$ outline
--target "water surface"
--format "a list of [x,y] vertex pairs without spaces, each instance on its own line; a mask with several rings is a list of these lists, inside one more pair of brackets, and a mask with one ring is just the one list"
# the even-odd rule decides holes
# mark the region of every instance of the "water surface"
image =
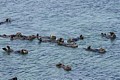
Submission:
[[[120,50],[119,52],[120,46],[120,27],[119,29],[120,23],[120,0],[0,0],[0,21],[6,20],[4,19],[9,18],[15,21],[10,24],[6,24],[0,25],[0,34],[14,34],[19,31],[25,35],[37,34],[38,32],[40,35],[47,36],[53,34],[57,36],[57,38],[61,37],[65,38],[65,40],[71,37],[78,37],[82,33],[85,37],[84,41],[79,41],[76,43],[80,46],[74,49],[65,47],[50,43],[45,43],[39,44],[37,40],[31,41],[23,41],[19,40],[11,41],[7,39],[0,38],[0,48],[7,46],[5,45],[10,45],[13,49],[18,50],[24,48],[29,50],[29,54],[25,55],[13,54],[7,55],[1,48],[0,51],[0,80],[6,80],[16,76],[20,80],[120,80]],[[97,53],[89,52],[85,51],[83,48],[88,46],[90,45],[95,48],[103,47],[107,50],[106,54],[101,55]],[[111,31],[115,32],[117,36],[117,40],[111,41],[109,39],[101,38],[100,33],[103,32],[109,32]],[[56,68],[55,63],[61,62],[72,67],[72,71],[67,72],[62,69]]]

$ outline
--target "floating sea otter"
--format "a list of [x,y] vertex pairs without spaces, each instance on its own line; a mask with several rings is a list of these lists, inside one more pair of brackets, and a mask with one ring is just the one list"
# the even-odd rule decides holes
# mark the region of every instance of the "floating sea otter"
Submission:
[[60,38],[57,40],[57,44],[63,46],[68,47],[77,48],[78,46],[75,42],[69,43],[65,43],[63,38]]
[[10,48],[10,46],[7,46],[7,48],[1,48],[8,53],[13,52],[13,49]]
[[10,80],[17,80],[17,77],[13,77],[15,78],[9,79]]
[[92,49],[91,46],[86,47],[88,48],[83,48],[87,51],[89,51],[101,53],[105,53],[106,51],[106,50],[102,48],[98,49]]
[[115,33],[113,32],[109,32],[108,34],[104,33],[101,33],[101,36],[109,39],[115,39],[116,37]]
[[1,22],[0,21],[0,25],[7,23],[10,23],[11,21],[10,17],[9,19],[8,17],[5,21]]
[[14,50],[9,47],[11,46],[7,46],[7,48],[2,48],[5,52],[10,53],[12,52],[17,53],[24,54],[28,54],[28,50],[24,49],[19,50],[15,51]]
[[52,35],[48,36],[41,37],[43,36],[39,36],[39,34],[37,34],[37,38],[41,44],[41,42],[51,42],[56,43],[57,41],[56,40],[56,36]]
[[15,53],[26,54],[28,54],[28,50],[24,49],[20,49],[22,50],[15,51]]
[[80,37],[75,38],[71,38],[67,40],[68,43],[75,42],[79,40],[83,40],[84,39],[83,35],[78,36]]
[[66,65],[68,66],[63,65],[65,64],[60,63],[56,64],[56,67],[61,68],[62,68],[66,71],[71,71],[72,70],[70,66]]

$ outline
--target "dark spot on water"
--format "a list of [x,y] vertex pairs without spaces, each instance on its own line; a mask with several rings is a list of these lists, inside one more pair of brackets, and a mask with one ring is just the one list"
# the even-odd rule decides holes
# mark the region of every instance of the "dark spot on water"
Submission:
[[116,80],[120,80],[120,78],[116,78],[118,79],[114,79]]

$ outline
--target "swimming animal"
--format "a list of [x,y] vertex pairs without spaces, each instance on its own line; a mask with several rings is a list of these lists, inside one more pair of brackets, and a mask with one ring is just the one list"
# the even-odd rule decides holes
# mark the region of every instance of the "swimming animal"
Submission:
[[116,38],[116,34],[113,32],[109,32],[108,34],[104,33],[101,33],[101,36],[107,38],[108,39],[112,39],[112,40]]
[[67,65],[68,66],[63,65],[65,64],[60,63],[56,64],[57,69],[58,68],[62,68],[66,71],[71,71],[73,69],[71,67]]
[[17,80],[17,77],[13,77],[15,78],[9,79],[10,80]]
[[49,42],[56,43],[57,42],[56,37],[57,36],[52,36],[52,35],[49,37],[45,36],[47,37],[42,37],[38,36],[38,35],[37,33],[37,38],[41,44],[41,42]]
[[15,53],[26,54],[28,54],[28,50],[24,49],[20,49],[22,50],[15,51]]
[[57,66],[55,67],[61,68],[66,65],[63,65],[65,64],[59,63],[55,65]]
[[2,48],[4,51],[8,53],[13,52],[13,49],[10,48],[10,46],[7,46],[7,48]]
[[81,36],[75,38],[71,38],[67,40],[68,43],[75,42],[81,40],[85,39],[84,38],[83,35],[79,35]]
[[24,49],[18,50],[19,51],[14,51],[14,50],[9,47],[11,46],[7,46],[7,48],[2,48],[5,52],[10,53],[12,52],[17,53],[24,54],[28,54],[28,50]]
[[67,71],[71,71],[72,70],[70,66],[66,65],[68,66],[64,66],[63,69]]
[[66,43],[62,42],[58,42],[57,41],[58,45],[67,47],[76,48],[79,46],[75,43]]
[[107,51],[103,48],[97,49],[92,49],[91,46],[88,46],[88,48],[82,48],[85,49],[87,51],[89,51],[101,53],[105,53]]
[[7,23],[10,23],[11,21],[10,17],[9,19],[8,17],[5,21],[1,22],[0,21],[0,25]]

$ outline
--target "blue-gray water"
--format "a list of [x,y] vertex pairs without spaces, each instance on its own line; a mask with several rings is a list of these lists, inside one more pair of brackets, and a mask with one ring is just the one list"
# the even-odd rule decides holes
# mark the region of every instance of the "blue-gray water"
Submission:
[[[0,25],[0,34],[15,34],[16,32],[20,32],[26,35],[36,34],[38,33],[44,36],[48,36],[52,34],[56,35],[58,38],[61,37],[67,39],[71,37],[78,37],[82,33],[85,37],[84,41],[79,41],[76,43],[80,46],[74,49],[66,47],[60,46],[50,43],[45,43],[39,44],[37,40],[32,41],[23,41],[19,40],[11,41],[7,39],[0,38],[0,48],[4,47],[9,44],[13,49],[18,50],[24,48],[29,50],[29,54],[25,55],[14,54],[14,53],[9,55],[5,53],[1,48],[0,51],[0,80],[6,80],[16,76],[20,80],[120,80],[120,24],[120,0],[0,0],[0,21],[6,20],[4,19],[9,18],[13,20],[10,24],[6,24]],[[95,48],[103,47],[107,50],[106,54],[101,55],[97,53],[89,52],[82,49],[90,45]],[[117,36],[117,40],[111,41],[109,39],[101,38],[100,33],[103,32],[109,32],[111,31],[115,32]],[[56,68],[55,63],[61,62],[72,67],[72,71],[67,72],[62,69]]]

